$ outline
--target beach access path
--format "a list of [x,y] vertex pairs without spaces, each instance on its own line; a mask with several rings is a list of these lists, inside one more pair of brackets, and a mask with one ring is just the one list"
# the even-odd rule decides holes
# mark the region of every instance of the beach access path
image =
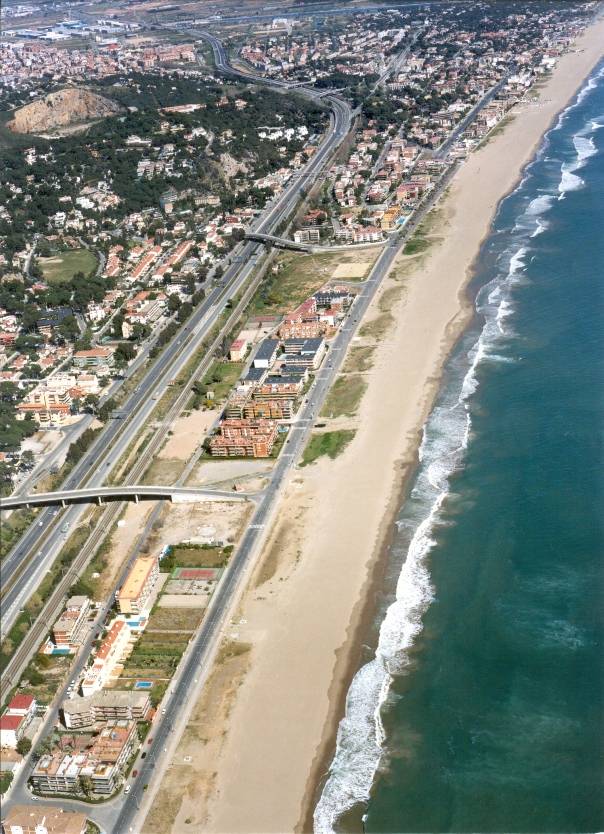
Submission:
[[[364,336],[355,345],[375,345],[371,368],[363,376],[368,385],[357,416],[347,423],[358,430],[348,448],[333,461],[325,457],[293,474],[278,519],[239,610],[239,624],[230,630],[235,644],[250,645],[247,662],[239,666],[239,679],[228,678],[228,709],[213,712],[222,725],[213,727],[216,738],[211,759],[203,756],[203,743],[178,749],[142,831],[163,832],[168,811],[174,832],[308,832],[319,781],[329,766],[347,687],[361,657],[360,637],[376,584],[376,566],[391,533],[404,482],[415,466],[422,426],[434,402],[443,363],[473,311],[464,294],[481,243],[488,234],[498,201],[513,188],[553,119],[575,93],[604,51],[604,21],[597,21],[577,41],[539,91],[540,103],[515,107],[504,128],[467,159],[440,203],[429,227],[433,243],[421,256],[399,258],[364,318],[385,325],[373,327],[379,337]],[[190,750],[197,750],[185,769],[177,765]],[[219,687],[210,689],[214,707],[222,696]]]

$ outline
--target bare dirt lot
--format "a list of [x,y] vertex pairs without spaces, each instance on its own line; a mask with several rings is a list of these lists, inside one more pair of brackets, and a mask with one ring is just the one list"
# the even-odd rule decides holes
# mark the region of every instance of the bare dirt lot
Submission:
[[252,511],[252,503],[203,502],[186,504],[166,504],[159,520],[146,543],[144,550],[150,554],[160,551],[163,547],[203,536],[203,528],[210,526],[215,527],[215,539],[231,543],[237,542],[242,533],[246,522]]
[[171,459],[188,460],[202,443],[218,415],[214,410],[198,410],[179,418],[172,429],[172,433],[163,449],[159,453],[158,457],[162,459]]
[[360,261],[356,263],[342,263],[338,265],[332,274],[332,279],[353,279],[351,278],[361,279],[366,276],[375,259],[374,257],[373,259]]
[[208,484],[216,484],[227,480],[243,478],[270,471],[276,463],[272,460],[265,460],[253,459],[248,461],[244,460],[202,461],[193,471],[187,482],[187,486],[200,486]]
[[[223,645],[214,669],[201,697],[195,707],[172,760],[162,782],[162,789],[157,795],[143,827],[144,834],[164,834],[170,831],[187,831],[198,832],[205,821],[208,797],[214,785],[216,761],[219,757],[228,726],[229,716],[235,696],[250,664],[250,648],[248,644],[228,641]],[[178,815],[174,821],[175,809],[180,807]]]

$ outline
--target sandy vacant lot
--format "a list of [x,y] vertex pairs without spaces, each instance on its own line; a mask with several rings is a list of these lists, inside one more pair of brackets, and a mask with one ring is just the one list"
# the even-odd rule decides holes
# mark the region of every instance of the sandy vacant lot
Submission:
[[203,442],[213,424],[218,416],[218,412],[211,410],[200,410],[192,411],[189,415],[178,418],[172,429],[172,435],[157,457],[164,459],[171,459],[188,460]]
[[217,484],[229,480],[242,478],[266,472],[273,468],[275,462],[271,460],[250,459],[252,460],[230,460],[216,461],[204,460],[194,469],[187,482],[187,486],[200,486],[210,484]]
[[214,539],[230,543],[237,542],[252,511],[252,504],[247,502],[237,503],[204,502],[200,503],[174,504],[166,503],[159,519],[145,545],[145,552],[156,553],[164,547],[197,538],[204,538],[204,528],[211,527],[215,528]]
[[373,261],[360,260],[358,263],[340,264],[337,266],[332,275],[332,279],[364,278],[368,273]]

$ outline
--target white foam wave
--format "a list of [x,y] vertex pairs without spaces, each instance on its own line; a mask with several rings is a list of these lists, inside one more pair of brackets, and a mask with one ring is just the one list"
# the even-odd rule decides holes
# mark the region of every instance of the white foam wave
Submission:
[[[596,154],[597,150],[593,138],[578,134],[578,135],[574,137],[573,143],[577,152],[577,157],[578,163],[582,163],[586,159]],[[590,123],[590,129],[592,129]]]
[[543,194],[538,197],[533,199],[526,210],[525,214],[530,217],[538,216],[544,213],[551,208],[555,200],[555,196],[550,194]]
[[584,181],[578,176],[572,172],[571,167],[573,166],[564,163],[562,167],[562,175],[558,190],[562,195],[570,191],[576,191],[583,187]]
[[469,365],[457,396],[450,405],[436,405],[425,427],[419,452],[421,467],[410,499],[417,506],[410,519],[396,522],[399,530],[407,528],[414,531],[397,585],[395,602],[390,605],[381,625],[375,659],[361,668],[353,680],[347,696],[345,715],[338,729],[336,753],[323,792],[315,810],[314,829],[319,834],[329,834],[343,812],[368,800],[374,777],[384,754],[385,734],[380,713],[388,698],[393,676],[401,673],[409,663],[409,651],[422,628],[422,618],[434,596],[427,564],[430,551],[435,545],[434,530],[441,521],[441,510],[448,495],[451,475],[463,465],[463,456],[471,435],[472,423],[468,402],[478,386],[477,370],[484,361],[515,361],[492,351],[501,336],[501,322],[512,316],[513,310],[508,295],[509,286],[523,273],[526,247],[521,245],[506,257],[508,268],[478,294],[477,307],[487,319],[479,337],[468,352]]
[[496,321],[500,331],[504,335],[508,335],[509,329],[506,323],[507,319],[514,314],[514,309],[511,302],[503,299],[498,309],[496,317]]
[[537,222],[537,227],[530,237],[534,238],[545,231],[549,228],[549,224],[545,221],[539,218]]

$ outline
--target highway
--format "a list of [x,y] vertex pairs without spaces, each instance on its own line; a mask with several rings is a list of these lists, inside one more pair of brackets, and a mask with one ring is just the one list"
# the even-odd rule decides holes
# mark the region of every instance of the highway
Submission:
[[[86,810],[107,834],[140,830],[167,765],[211,667],[212,661],[234,609],[278,507],[289,474],[298,462],[312,430],[316,417],[339,370],[347,349],[383,278],[397,254],[454,176],[454,167],[437,186],[423,209],[400,235],[393,237],[378,259],[355,301],[347,319],[330,348],[297,422],[291,427],[289,436],[268,486],[261,495],[255,512],[233,559],[216,592],[203,622],[184,656],[162,706],[166,713],[158,716],[150,733],[154,741],[143,750],[147,754],[144,761],[138,757],[135,767],[138,771],[136,779],[129,778],[130,794],[122,793],[112,801],[94,808],[74,800],[64,799],[43,801],[63,806],[66,810]],[[29,764],[17,778],[7,803],[28,802],[31,798],[25,786],[31,769]],[[58,714],[56,707],[45,720],[44,734],[49,731]],[[86,646],[71,679],[83,668]],[[124,572],[117,584],[123,583]]]
[[[153,400],[154,393],[164,394],[168,379],[176,376],[187,364],[218,320],[228,300],[241,290],[263,250],[260,244],[249,241],[239,245],[230,255],[234,262],[225,272],[219,285],[214,287],[177,336],[166,346],[148,373],[122,407],[128,416],[126,420],[110,420],[91,448],[70,474],[62,489],[102,486],[120,457],[151,419],[159,400]],[[5,589],[22,570],[22,581],[12,586],[3,596],[1,628],[3,634],[9,630],[27,599],[50,568],[66,537],[60,528],[69,523],[68,535],[73,531],[84,511],[81,507],[73,506],[63,511],[59,524],[53,524],[56,511],[44,510],[3,563],[2,585]],[[298,181],[300,176],[311,177],[317,175],[350,126],[351,114],[347,104],[334,97],[328,97],[332,110],[328,132],[316,154],[268,206],[255,225],[257,232],[267,233],[288,217],[298,203],[300,187]],[[32,552],[37,554],[25,568],[24,565]],[[112,457],[105,461],[110,449]]]
[[[63,488],[75,493],[84,484],[93,491],[101,486],[123,453],[149,421],[159,400],[153,400],[153,392],[164,392],[168,378],[174,377],[188,362],[219,317],[229,298],[236,295],[246,282],[262,251],[261,245],[249,241],[239,245],[231,255],[235,262],[226,270],[219,286],[215,287],[171,343],[166,347],[150,371],[122,406],[127,419],[110,421],[87,453],[70,474]],[[14,584],[3,598],[2,632],[6,632],[17,617],[20,609],[49,569],[68,536],[80,520],[83,512],[81,506],[68,506],[56,520],[58,510],[50,508],[41,513],[3,565],[3,584],[9,583],[23,567],[19,582]],[[320,173],[324,165],[350,127],[351,115],[348,105],[331,95],[328,100],[332,108],[329,130],[315,155],[268,206],[255,225],[259,232],[268,232],[289,216],[298,203],[301,177],[313,177]],[[10,802],[22,800],[29,768],[25,768],[11,791]],[[260,518],[264,518],[272,503],[261,500]],[[40,552],[24,567],[28,554],[38,547]],[[223,585],[228,592],[232,585],[230,581]],[[206,631],[214,620],[209,616]],[[110,449],[111,459],[104,460]],[[271,485],[268,493],[275,493]]]

